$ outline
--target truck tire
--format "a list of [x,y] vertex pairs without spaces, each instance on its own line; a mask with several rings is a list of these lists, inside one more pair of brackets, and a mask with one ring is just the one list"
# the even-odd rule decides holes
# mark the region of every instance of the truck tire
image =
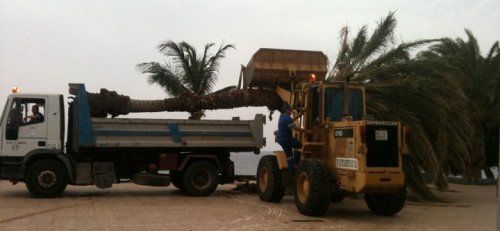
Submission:
[[26,184],[28,190],[32,196],[39,198],[47,198],[56,197],[62,194],[66,187],[68,183],[68,177],[66,167],[61,163],[57,161],[53,160],[43,160],[36,162],[29,166],[24,180]]
[[402,187],[398,192],[394,193],[385,193],[381,194],[373,193],[365,193],[365,200],[368,206],[373,213],[379,215],[387,216],[391,216],[399,212],[404,206],[405,201],[406,197],[406,187]]
[[284,196],[285,188],[282,184],[282,177],[281,172],[279,168],[278,163],[276,156],[272,155],[266,155],[261,158],[258,165],[256,180],[257,178],[257,188],[259,197],[262,201],[271,202],[280,202]]
[[182,175],[182,184],[185,192],[192,196],[207,196],[213,193],[216,189],[219,183],[219,175],[218,171],[216,167],[213,163],[206,161],[197,161],[188,165],[184,172]]
[[320,216],[325,214],[328,210],[331,198],[330,192],[331,186],[330,174],[325,164],[317,159],[311,158],[302,161],[300,163],[295,176],[294,187],[294,196],[296,205],[300,213],[310,216]]
[[171,182],[174,186],[180,190],[184,190],[184,186],[182,184],[182,176],[183,172],[181,171],[171,170],[170,172]]

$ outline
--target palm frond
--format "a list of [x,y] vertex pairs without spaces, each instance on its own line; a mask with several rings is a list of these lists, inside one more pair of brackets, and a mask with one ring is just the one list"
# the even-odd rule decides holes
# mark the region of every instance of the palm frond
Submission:
[[203,77],[201,83],[202,89],[204,89],[204,94],[206,94],[212,91],[214,86],[217,79],[217,75],[219,71],[220,64],[220,60],[222,60],[225,56],[226,51],[230,49],[234,49],[235,47],[234,45],[230,44],[221,44],[221,45],[215,54],[211,56],[208,60],[206,69],[205,69]]
[[148,74],[147,78],[149,84],[157,84],[163,88],[169,94],[174,97],[178,96],[182,93],[188,91],[183,85],[181,81],[179,81],[175,72],[169,64],[163,65],[157,62],[151,62],[147,63],[142,63],[137,65],[137,67],[142,74]]
[[394,12],[389,12],[389,14],[384,18],[380,20],[377,27],[372,34],[364,46],[359,56],[354,60],[353,65],[362,65],[364,61],[365,61],[382,49],[388,45],[388,44],[393,42],[393,33],[396,26],[397,22],[394,15]]

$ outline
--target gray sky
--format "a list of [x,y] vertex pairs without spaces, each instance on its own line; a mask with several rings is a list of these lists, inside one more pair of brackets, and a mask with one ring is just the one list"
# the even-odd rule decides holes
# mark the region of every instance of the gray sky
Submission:
[[[395,37],[400,41],[411,41],[416,39],[464,36],[463,28],[469,28],[474,32],[484,53],[500,36],[500,1],[434,1],[293,1],[143,1],[19,1],[0,0],[0,104],[2,108],[12,86],[19,86],[25,93],[67,93],[67,83],[74,82],[85,83],[89,91],[95,92],[104,87],[138,99],[153,99],[164,98],[165,94],[159,87],[148,85],[145,77],[136,70],[135,65],[142,62],[164,60],[155,47],[160,43],[168,39],[176,41],[186,41],[201,49],[204,44],[209,42],[234,44],[238,48],[229,52],[221,67],[217,89],[236,84],[241,64],[246,64],[255,51],[262,47],[324,51],[332,59],[338,51],[338,33],[341,27],[349,24],[354,31],[366,23],[371,30],[380,18],[395,10],[398,23]],[[233,116],[239,116],[243,119],[252,119],[256,113],[269,114],[265,108],[208,111],[206,119],[229,119]],[[271,132],[276,128],[277,113],[273,121],[266,124],[265,131],[268,141],[267,150],[277,149]],[[186,113],[144,113],[133,117],[168,118],[188,118]]]

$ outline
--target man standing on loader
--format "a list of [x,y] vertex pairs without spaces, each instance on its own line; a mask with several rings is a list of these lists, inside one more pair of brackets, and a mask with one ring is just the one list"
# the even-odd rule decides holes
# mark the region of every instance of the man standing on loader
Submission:
[[276,136],[277,141],[283,149],[286,154],[287,158],[288,171],[293,174],[300,160],[300,153],[294,152],[293,149],[297,149],[301,147],[300,141],[294,138],[292,134],[292,129],[301,132],[305,132],[305,130],[299,127],[295,126],[295,123],[291,116],[292,110],[289,104],[285,104],[282,109],[282,111],[278,123],[278,130]]

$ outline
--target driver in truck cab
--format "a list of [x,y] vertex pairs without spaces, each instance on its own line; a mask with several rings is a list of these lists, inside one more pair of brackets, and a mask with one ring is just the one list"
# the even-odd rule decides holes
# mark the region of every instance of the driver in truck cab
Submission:
[[32,115],[28,116],[23,120],[23,124],[26,125],[40,123],[44,121],[44,117],[42,113],[39,112],[39,105],[35,104],[37,105],[33,105],[31,111],[32,109]]
[[276,133],[275,133],[277,141],[283,149],[286,154],[287,158],[288,171],[293,174],[300,159],[300,153],[296,152],[294,153],[293,149],[296,149],[301,147],[300,141],[296,139],[292,136],[292,129],[301,132],[307,132],[307,131],[295,125],[294,120],[291,116],[292,110],[289,104],[285,104],[282,109],[281,115],[280,115],[278,123],[278,129]]

